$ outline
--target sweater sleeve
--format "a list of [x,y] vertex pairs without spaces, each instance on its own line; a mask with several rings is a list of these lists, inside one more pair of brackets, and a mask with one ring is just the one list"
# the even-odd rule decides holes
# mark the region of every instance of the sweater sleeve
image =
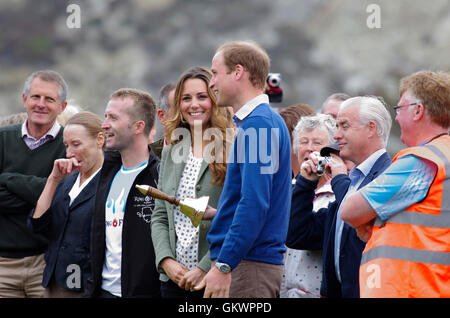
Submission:
[[16,196],[18,198],[16,200],[24,201],[32,205],[36,204],[39,197],[45,186],[46,178],[29,175],[20,174],[20,173],[5,172],[5,173],[0,174],[0,185],[7,189],[12,196]]
[[28,210],[32,208],[30,204],[16,196],[16,195],[10,192],[8,188],[7,188],[3,185],[0,184],[0,211],[3,213],[11,214],[18,213],[23,213],[24,210]]
[[317,185],[317,181],[310,181],[300,175],[296,178],[296,182],[292,196],[291,211],[289,223],[288,234],[286,240],[286,245],[290,248],[308,250],[317,250],[322,249],[322,245],[324,233],[324,228],[325,220],[328,209],[326,208],[319,209],[317,212],[313,212],[313,202],[315,195],[315,190]]
[[38,233],[43,235],[47,237],[48,239],[50,238],[52,218],[52,207],[50,207],[41,217],[37,218],[33,218],[33,216],[35,209],[32,209],[32,210],[28,218],[27,225],[34,233]]

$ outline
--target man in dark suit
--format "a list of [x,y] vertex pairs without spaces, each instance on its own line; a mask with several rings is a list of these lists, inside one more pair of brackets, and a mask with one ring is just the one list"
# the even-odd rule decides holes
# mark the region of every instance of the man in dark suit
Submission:
[[[341,203],[345,201],[346,196],[352,193],[374,179],[391,164],[391,160],[385,149],[392,122],[390,115],[381,99],[374,97],[353,97],[342,103],[337,118],[338,129],[334,137],[338,143],[340,150],[340,156],[332,154],[332,159],[327,165],[327,173],[331,174],[332,179],[331,183],[336,199],[326,208],[321,209],[315,214],[312,210],[315,195],[314,191],[318,182],[316,166],[318,161],[315,153],[311,154],[309,160],[301,163],[301,172],[297,178],[292,198],[290,222],[286,243],[288,247],[299,249],[323,249],[323,277],[321,285],[321,296],[333,298],[348,297],[359,297],[359,266],[361,257],[365,244],[358,237],[355,229],[344,223],[339,217]],[[343,159],[351,160],[355,165],[348,175]]]

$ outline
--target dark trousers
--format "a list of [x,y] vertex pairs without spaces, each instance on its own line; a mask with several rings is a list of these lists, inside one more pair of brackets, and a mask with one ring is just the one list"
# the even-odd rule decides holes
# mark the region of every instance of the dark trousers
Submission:
[[100,292],[98,298],[121,298],[103,289],[100,289]]
[[192,299],[196,299],[203,298],[204,290],[196,291],[187,291],[181,288],[171,280],[170,280],[166,282],[161,282],[161,294],[162,298],[173,298]]

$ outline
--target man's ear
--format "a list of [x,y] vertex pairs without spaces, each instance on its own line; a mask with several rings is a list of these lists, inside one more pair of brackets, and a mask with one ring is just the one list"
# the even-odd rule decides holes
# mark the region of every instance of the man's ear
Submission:
[[160,123],[164,126],[165,124],[166,116],[166,112],[164,110],[160,109],[158,109],[157,112],[157,116]]
[[236,79],[241,79],[244,75],[245,72],[245,68],[240,64],[236,64],[234,69],[232,73],[234,74]]
[[136,131],[135,129],[136,134],[139,134],[144,132],[145,126],[145,122],[141,120],[140,120],[135,123],[136,127]]
[[421,103],[420,103],[415,106],[413,118],[414,121],[420,121],[425,115],[426,109],[425,111],[425,106]]
[[368,126],[370,130],[370,136],[368,137],[377,136],[378,136],[377,128],[378,128],[376,123],[372,121],[371,120],[368,124]]
[[61,105],[61,113],[64,112],[65,109],[67,105],[67,101],[64,101]]

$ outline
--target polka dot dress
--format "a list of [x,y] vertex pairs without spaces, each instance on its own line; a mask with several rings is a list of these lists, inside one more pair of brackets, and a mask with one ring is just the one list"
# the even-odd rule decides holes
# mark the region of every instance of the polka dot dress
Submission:
[[[197,265],[198,261],[198,251],[199,231],[199,227],[194,227],[190,219],[180,211],[180,207],[176,207],[174,211],[174,220],[177,239],[176,246],[176,258],[178,262],[186,266],[190,270],[194,269]],[[179,185],[176,196],[181,199],[188,198],[195,198],[195,186],[203,159],[194,157],[191,150],[188,157]]]
[[[280,293],[280,298],[316,298],[320,297],[320,288],[322,277],[322,250],[312,251],[287,248],[284,257],[284,270]],[[316,196],[313,203],[313,212],[328,206],[328,203],[335,200],[331,185],[328,183],[316,190]]]

